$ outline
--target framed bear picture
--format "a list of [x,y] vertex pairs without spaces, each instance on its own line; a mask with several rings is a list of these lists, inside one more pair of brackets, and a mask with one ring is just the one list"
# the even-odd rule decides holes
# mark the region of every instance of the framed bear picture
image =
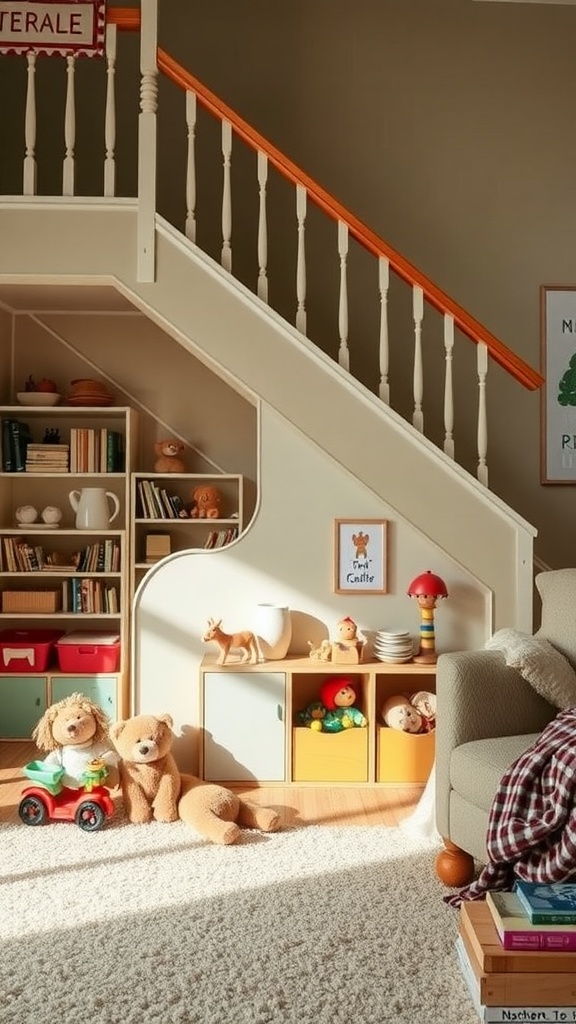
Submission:
[[382,519],[335,519],[334,524],[334,593],[382,594],[387,592],[387,521]]

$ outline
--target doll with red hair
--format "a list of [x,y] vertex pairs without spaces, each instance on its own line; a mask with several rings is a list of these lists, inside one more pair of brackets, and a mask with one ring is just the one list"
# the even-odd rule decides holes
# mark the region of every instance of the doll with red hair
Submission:
[[316,731],[335,733],[354,727],[366,727],[367,719],[356,705],[358,698],[355,684],[349,678],[335,677],[325,680],[320,689],[320,700],[314,702],[297,714],[298,722]]

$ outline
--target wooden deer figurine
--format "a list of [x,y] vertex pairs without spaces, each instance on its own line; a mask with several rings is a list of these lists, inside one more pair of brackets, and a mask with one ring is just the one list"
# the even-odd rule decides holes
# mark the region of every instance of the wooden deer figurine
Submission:
[[242,652],[241,662],[246,663],[249,659],[251,664],[255,664],[264,660],[261,651],[258,640],[254,633],[250,631],[245,631],[229,634],[221,629],[221,621],[210,618],[208,622],[208,628],[201,638],[204,643],[215,641],[219,648],[219,653],[217,664],[224,665],[231,650],[236,649]]

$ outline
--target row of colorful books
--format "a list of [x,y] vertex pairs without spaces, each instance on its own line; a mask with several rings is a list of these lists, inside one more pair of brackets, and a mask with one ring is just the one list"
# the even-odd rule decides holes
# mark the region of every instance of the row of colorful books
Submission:
[[3,537],[0,547],[0,571],[13,572],[33,572],[42,570],[52,572],[118,572],[120,568],[120,545],[118,540],[113,538],[87,545],[75,555],[72,564],[61,564],[55,561],[54,555],[46,552],[43,546],[30,544],[27,538]]
[[72,577],[62,580],[62,611],[88,614],[93,613],[118,614],[119,610],[118,593],[116,587],[107,585],[100,580],[96,580],[92,578],[80,578]]
[[206,539],[204,546],[205,549],[211,549],[225,546],[233,541],[238,535],[238,527],[231,527],[227,529],[219,531],[210,531]]
[[94,473],[124,472],[125,464],[124,438],[121,432],[104,428],[70,428],[70,443],[34,443],[28,422],[11,418],[3,418],[1,422],[2,472],[71,473]]
[[480,1020],[490,1022],[537,1021],[553,1024],[576,1021],[576,885],[569,882],[548,884],[518,882],[514,892],[488,892],[486,899],[461,904],[456,950],[461,971]]
[[176,494],[168,494],[167,490],[158,486],[153,480],[139,480],[138,485],[139,517],[146,519],[171,519],[188,518],[188,512],[181,497]]
[[124,440],[121,432],[102,427],[103,428],[71,428],[70,433],[70,471],[74,473],[93,472],[98,473],[123,472],[125,465]]

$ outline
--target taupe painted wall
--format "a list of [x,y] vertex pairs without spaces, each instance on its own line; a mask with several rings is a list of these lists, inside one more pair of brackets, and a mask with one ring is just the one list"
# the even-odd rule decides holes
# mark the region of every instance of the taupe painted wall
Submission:
[[[159,43],[483,323],[533,366],[540,365],[539,286],[576,283],[575,230],[576,138],[572,114],[576,83],[576,10],[570,6],[473,2],[467,0],[282,0],[160,0]],[[539,460],[540,422],[538,394],[511,387],[502,371],[490,365],[488,398],[491,427],[488,456],[491,488],[539,530],[535,553],[553,568],[573,563],[571,534],[576,502],[574,486],[541,486]],[[173,224],[183,226],[186,135],[181,96],[161,82],[159,129],[159,209]],[[269,264],[273,304],[294,321],[293,259],[295,247],[293,196],[289,187],[270,182]],[[127,38],[117,67],[118,123],[118,192],[133,195],[138,104],[136,36]],[[369,261],[351,255],[351,273],[360,284],[359,298],[350,302],[350,335],[355,347],[354,372],[374,391],[377,383],[374,283]],[[219,137],[208,117],[198,117],[198,227],[201,243],[213,256],[219,247]],[[337,346],[337,253],[329,248],[306,254],[322,271],[317,292],[308,296],[309,322],[313,339],[333,355]],[[51,157],[39,174],[39,191],[49,194],[60,187],[63,146],[61,126],[46,132],[46,117],[63,88],[65,71],[44,60],[38,112],[38,147]],[[234,150],[234,179],[250,183],[253,201],[234,206],[233,240],[235,272],[253,286],[256,276],[255,217],[257,190],[252,164]],[[3,105],[3,124],[16,131],[0,165],[0,192],[12,192],[22,170],[22,90],[13,91],[15,76],[22,85],[22,71],[8,58],[0,60],[0,96],[11,95],[10,105]],[[78,192],[93,194],[102,177],[102,140],[83,118],[77,129]],[[455,433],[466,466],[474,453],[476,417],[471,401],[457,389]],[[102,104],[103,94],[90,61],[78,69],[78,110],[85,95]],[[439,382],[426,381],[424,414],[439,429]],[[406,412],[410,343],[394,360],[405,375],[394,407]],[[472,359],[464,342],[455,352],[455,378]],[[285,285],[280,278],[285,267],[292,276]]]
[[[576,11],[573,7],[486,3],[463,0],[216,0],[173,0],[160,6],[160,44],[343,202],[533,366],[539,366],[539,285],[576,283],[576,134],[574,123]],[[553,568],[573,563],[572,525],[576,508],[576,488],[539,484],[539,395],[508,387],[502,372],[491,366],[489,377],[491,487],[539,529],[535,553]],[[351,309],[351,331],[362,338],[362,310]],[[466,423],[469,408],[457,398],[456,425]],[[362,376],[374,374],[374,359],[365,352]],[[282,261],[271,238],[271,259]]]

